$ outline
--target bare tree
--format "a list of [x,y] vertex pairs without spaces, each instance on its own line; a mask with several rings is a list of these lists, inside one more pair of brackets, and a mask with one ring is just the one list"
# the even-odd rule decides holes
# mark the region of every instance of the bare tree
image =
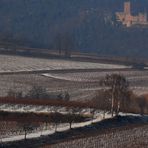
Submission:
[[50,122],[49,117],[48,115],[45,115],[44,119],[45,123],[45,127],[47,131],[48,122],[49,123]]
[[59,93],[57,96],[58,101],[59,100],[63,100],[63,98],[64,98],[62,93]]
[[124,97],[125,98],[121,100],[121,107],[122,111],[127,113],[128,111],[129,113],[130,108],[134,103],[134,101],[137,96],[135,96],[135,94],[130,90],[128,91],[127,92]]
[[49,95],[45,88],[40,86],[33,86],[29,92],[27,93],[25,97],[35,99],[43,99],[44,98],[45,99],[49,97]]
[[33,131],[36,127],[37,126],[35,126],[29,122],[25,121],[25,122],[18,123],[18,125],[24,132],[24,137],[25,141],[27,138],[27,134]]
[[96,92],[96,96],[94,97],[92,101],[93,101],[94,106],[98,109],[103,110],[103,120],[105,117],[105,113],[110,110],[111,103],[110,92],[111,91],[107,91],[103,89],[101,90],[100,90]]
[[50,117],[50,122],[54,124],[55,126],[55,132],[57,132],[58,123],[59,125],[61,123],[63,118],[62,114],[56,112],[56,113],[51,114]]
[[55,48],[59,51],[59,55],[62,55],[62,36],[59,32],[59,34],[57,34],[57,37],[56,35],[54,42],[55,42],[54,45],[55,43]]
[[77,118],[76,113],[79,112],[79,108],[72,107],[68,110],[69,112],[67,116],[67,122],[69,123],[70,127],[71,130],[72,128],[72,123],[76,121],[76,116]]
[[66,91],[64,95],[64,99],[65,101],[69,101],[70,99],[70,94]]
[[9,91],[8,89],[7,96],[7,97],[18,98],[18,99],[23,98],[23,92],[21,91],[15,91],[11,89]]
[[92,124],[94,119],[96,109],[90,109],[90,113],[92,116]]
[[68,123],[69,123],[69,128],[72,129],[72,123],[74,122],[75,118],[75,114],[71,114],[69,113],[66,118]]
[[146,99],[142,96],[141,96],[137,98],[137,102],[140,109],[140,114],[143,115],[144,115],[144,109],[146,108],[147,104]]
[[70,57],[71,56],[71,52],[74,47],[74,39],[70,33],[58,33],[60,34],[56,34],[58,35],[56,36],[54,41],[55,47],[59,52],[59,55],[63,55],[61,54],[63,53],[65,57]]
[[111,110],[112,118],[114,113],[115,112],[117,116],[120,110],[120,107],[122,99],[124,99],[129,89],[129,84],[125,77],[119,74],[112,74],[110,75],[106,75],[106,76],[102,81],[101,79],[100,84],[106,88],[107,90],[111,92]]

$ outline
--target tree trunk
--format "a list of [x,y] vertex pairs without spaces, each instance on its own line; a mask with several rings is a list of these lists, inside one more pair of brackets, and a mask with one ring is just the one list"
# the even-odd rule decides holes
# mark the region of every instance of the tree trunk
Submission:
[[48,123],[46,121],[46,131],[47,129]]
[[25,130],[25,136],[24,138],[26,141],[27,137],[27,130]]
[[104,109],[103,115],[103,119],[105,119],[105,111]]
[[116,82],[116,80],[113,86],[112,95],[112,101],[111,112],[113,118],[114,112],[114,108],[115,96],[114,97],[115,92]]
[[114,114],[113,115],[114,109],[114,94],[112,94],[112,99],[111,110],[112,118]]
[[57,124],[55,124],[55,132],[57,132]]
[[94,111],[92,114],[92,124],[94,120]]
[[140,113],[142,117],[144,114],[144,110],[142,105],[140,108]]
[[72,122],[70,122],[70,129],[72,129]]
[[117,111],[117,115],[119,115],[120,107],[120,101],[118,101]]

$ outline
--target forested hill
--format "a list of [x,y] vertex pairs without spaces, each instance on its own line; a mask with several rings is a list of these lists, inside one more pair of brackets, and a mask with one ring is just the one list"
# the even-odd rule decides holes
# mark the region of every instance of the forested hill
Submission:
[[[57,48],[57,40],[64,39],[71,44],[66,48],[88,52],[95,52],[102,55],[113,55],[136,56],[143,56],[148,57],[148,28],[139,27],[133,28],[128,29],[122,26],[115,21],[114,12],[123,10],[123,4],[124,0],[0,0],[0,40],[1,44],[9,42],[20,45],[33,47],[55,49],[53,48]],[[148,0],[132,0],[133,13],[137,14],[136,13],[140,11],[148,11]]]

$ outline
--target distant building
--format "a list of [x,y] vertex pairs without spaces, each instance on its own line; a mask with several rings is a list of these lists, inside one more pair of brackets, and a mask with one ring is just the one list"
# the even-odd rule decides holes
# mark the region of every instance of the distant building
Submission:
[[139,13],[139,14],[135,16],[131,14],[131,3],[129,2],[125,2],[124,5],[124,12],[117,12],[116,15],[117,21],[121,22],[121,23],[127,27],[130,27],[134,25],[148,25],[147,14],[148,13]]

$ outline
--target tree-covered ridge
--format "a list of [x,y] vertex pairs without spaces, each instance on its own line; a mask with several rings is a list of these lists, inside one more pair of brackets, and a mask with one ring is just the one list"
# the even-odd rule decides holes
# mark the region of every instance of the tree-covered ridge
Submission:
[[[124,0],[62,0],[8,0],[0,0],[0,38],[1,42],[16,42],[14,43],[27,46],[54,49],[56,43],[55,38],[61,33],[63,38],[63,36],[71,36],[73,43],[73,50],[78,49],[78,50],[87,51],[97,52],[98,54],[109,55],[121,55],[136,56],[134,55],[143,56],[148,56],[148,44],[147,40],[148,34],[148,29],[139,27],[130,29],[125,28],[119,24],[116,24],[114,16],[115,12],[123,10],[123,4]],[[144,0],[139,1],[137,0],[132,0],[133,13],[148,10],[148,1]]]

